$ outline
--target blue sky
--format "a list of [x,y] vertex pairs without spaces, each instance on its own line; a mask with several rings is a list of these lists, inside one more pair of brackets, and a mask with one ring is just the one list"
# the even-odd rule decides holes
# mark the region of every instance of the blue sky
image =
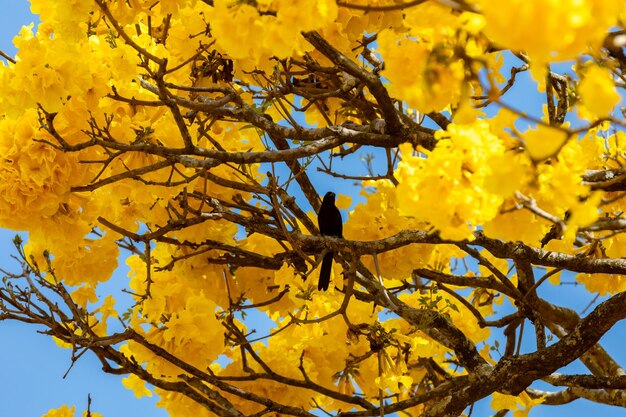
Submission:
[[[143,416],[160,417],[168,415],[164,411],[153,406],[157,398],[144,398],[137,400],[131,391],[126,390],[121,383],[121,377],[107,374],[101,371],[101,366],[93,355],[87,354],[78,361],[64,380],[63,376],[70,365],[70,351],[58,348],[48,336],[38,334],[33,326],[14,322],[0,322],[0,361],[2,368],[0,379],[0,417],[37,417],[64,404],[77,406],[77,416],[86,408],[88,393],[92,396],[92,411],[102,413],[105,417],[122,416]],[[15,54],[12,39],[22,26],[37,20],[30,12],[27,0],[4,0],[0,20],[0,49],[11,55]],[[537,407],[530,413],[530,417],[561,417],[597,413],[607,417],[625,416],[624,409],[595,404],[581,399],[571,404],[560,407]],[[565,285],[557,288],[546,285],[539,289],[551,300],[559,299],[561,303],[580,312],[594,297],[575,285]],[[619,361],[626,362],[623,338],[626,327],[622,322],[602,340],[604,348]],[[20,266],[9,257],[14,251],[11,242],[15,232],[0,229],[0,268],[16,271]],[[481,401],[474,409],[473,415],[480,417],[493,415],[486,401]],[[122,284],[126,278],[126,270],[122,267],[112,280]],[[568,367],[567,371],[585,373],[584,367],[575,364]],[[514,88],[524,93],[524,78],[528,74],[520,74],[520,86]],[[525,97],[523,104],[520,100],[518,107],[530,104]],[[319,184],[326,180],[316,176]],[[541,99],[535,95],[534,100]]]

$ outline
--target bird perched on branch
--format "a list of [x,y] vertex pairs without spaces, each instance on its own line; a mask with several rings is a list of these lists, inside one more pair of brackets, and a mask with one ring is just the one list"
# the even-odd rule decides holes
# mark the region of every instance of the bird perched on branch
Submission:
[[[335,200],[336,196],[334,192],[327,192],[324,197],[318,215],[318,224],[321,234],[325,236],[332,236],[342,238],[342,219],[340,211],[335,205]],[[321,266],[318,284],[318,290],[322,290],[326,291],[329,287],[331,270],[334,253],[329,252],[324,255]]]

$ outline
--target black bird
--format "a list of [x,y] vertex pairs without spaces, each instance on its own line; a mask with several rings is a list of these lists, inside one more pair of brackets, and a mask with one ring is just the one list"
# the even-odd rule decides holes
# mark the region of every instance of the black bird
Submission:
[[[327,192],[324,197],[318,215],[318,224],[321,234],[325,236],[332,236],[342,238],[342,219],[340,211],[335,205],[335,200],[336,196],[334,192]],[[322,261],[318,285],[318,290],[322,290],[326,291],[329,287],[331,270],[334,252],[327,252]]]

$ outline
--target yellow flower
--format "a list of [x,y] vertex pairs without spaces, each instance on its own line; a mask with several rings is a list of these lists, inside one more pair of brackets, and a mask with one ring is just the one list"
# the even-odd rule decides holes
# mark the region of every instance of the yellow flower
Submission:
[[382,390],[388,390],[393,393],[398,393],[402,392],[402,386],[405,390],[409,390],[414,380],[409,376],[403,375],[399,375],[391,373],[391,374],[376,378],[375,381],[376,386]]
[[72,186],[77,185],[85,180],[86,168],[79,161],[78,155],[61,152],[46,144],[34,141],[34,137],[50,139],[43,131],[36,128],[39,124],[36,110],[31,108],[15,119],[7,118],[0,120],[0,152],[3,156],[3,163],[0,167],[0,226],[15,229],[32,230],[34,225],[38,225],[42,219],[48,219],[61,211],[66,211],[63,205],[69,201],[69,192]]
[[69,407],[67,405],[63,405],[62,407],[55,409],[50,410],[44,415],[41,417],[74,417],[75,410],[75,406]]
[[128,389],[133,391],[136,398],[140,398],[145,396],[152,397],[152,392],[145,386],[145,382],[135,375],[132,374],[122,380],[122,384]]
[[563,146],[568,138],[567,134],[563,131],[555,128],[548,127],[544,125],[538,125],[536,128],[527,130],[523,135],[524,144],[529,155],[533,161],[541,161],[556,156]]
[[423,113],[434,111],[440,111],[452,104],[456,104],[460,97],[461,85],[464,79],[464,67],[461,61],[452,56],[452,51],[448,48],[434,48],[432,44],[414,39],[401,37],[391,30],[383,30],[378,35],[379,49],[385,61],[384,76],[390,81],[389,90],[395,96],[400,97],[412,107]]
[[74,40],[86,36],[87,30],[87,21],[83,18],[94,12],[95,2],[87,2],[80,0],[69,0],[61,2],[51,2],[44,0],[33,0],[31,3],[31,10],[33,14],[38,14],[43,22],[54,25],[55,31],[55,36],[62,36]]
[[576,275],[576,281],[584,285],[587,291],[597,293],[601,296],[604,296],[608,294],[614,294],[626,290],[626,279],[623,275],[603,274],[597,274],[581,273]]
[[599,207],[602,201],[603,193],[601,192],[594,192],[591,196],[578,204],[571,207],[571,215],[567,223],[567,228],[565,232],[565,239],[569,238],[573,239],[578,228],[590,225],[598,219],[599,215]]
[[518,51],[525,51],[533,58],[540,62],[575,58],[579,54],[586,51],[588,47],[598,47],[602,42],[609,28],[615,25],[619,14],[624,8],[623,0],[511,0],[506,3],[506,8],[500,0],[479,0],[478,3],[486,21],[485,33],[500,46]]
[[[243,71],[237,75],[243,76],[243,72],[268,65],[268,58],[272,56],[287,57],[292,55],[296,52],[301,53],[312,48],[300,35],[301,31],[314,30],[319,30],[333,23],[338,13],[337,5],[334,1],[326,0],[308,0],[296,3],[284,1],[275,1],[272,6],[275,7],[276,16],[269,14],[259,14],[259,9],[243,2],[235,2],[227,0],[216,0],[213,7],[206,11],[211,20],[211,32],[222,52],[237,61],[235,67]],[[261,5],[261,11],[268,5]]]
[[495,411],[504,410],[513,410],[513,417],[527,417],[531,409],[535,406],[543,402],[544,396],[536,399],[531,399],[529,395],[524,392],[517,397],[510,395],[502,394],[495,392],[497,393],[492,394],[491,408]]
[[513,396],[497,393],[492,394],[491,408],[495,411],[504,410],[502,409],[512,410],[517,409],[517,398]]
[[76,303],[86,309],[87,303],[93,303],[97,301],[97,297],[94,286],[89,285],[83,285],[71,293],[71,296],[75,303]]
[[[523,166],[511,169],[515,160],[509,156],[502,158],[506,150],[501,140],[490,132],[489,124],[483,120],[477,120],[473,123],[461,125],[450,124],[447,132],[443,132],[437,146],[423,158],[411,155],[411,146],[401,146],[402,158],[396,174],[399,182],[397,194],[400,215],[409,216],[429,223],[441,232],[445,238],[456,239],[471,238],[471,230],[495,217],[504,198],[510,196],[511,192],[516,189],[524,177],[511,178],[513,185],[505,184],[495,179],[508,171],[520,174],[524,172]],[[505,166],[508,158],[509,167]]]
[[[401,215],[399,211],[399,205],[398,190],[387,181],[376,181],[369,185],[377,187],[375,192],[366,194],[367,200],[366,204],[358,204],[350,213],[344,225],[344,235],[347,239],[364,240],[375,240],[391,236],[405,229],[423,229],[427,226],[419,220]],[[414,268],[427,266],[433,246],[429,245],[411,245],[377,255],[377,259],[383,278],[388,279],[402,279],[408,276]],[[362,260],[374,271],[376,267],[371,257],[366,257]],[[378,215],[372,216],[373,211]]]
[[336,206],[341,209],[348,209],[352,204],[352,199],[349,195],[341,194],[337,196]]
[[596,65],[591,65],[585,72],[584,77],[578,87],[582,102],[585,107],[598,118],[610,115],[614,108],[620,101],[620,96],[616,90],[613,79],[609,71]]
[[111,295],[107,295],[101,306],[96,310],[102,314],[102,320],[106,320],[106,318],[111,317],[118,318],[118,313],[115,307],[115,300]]
[[[327,24],[332,22],[337,18],[338,8],[335,0],[302,0],[295,3],[290,0],[275,0],[279,21],[283,21],[287,24],[297,26],[299,31],[307,31],[319,29]],[[293,24],[297,21],[297,25]]]

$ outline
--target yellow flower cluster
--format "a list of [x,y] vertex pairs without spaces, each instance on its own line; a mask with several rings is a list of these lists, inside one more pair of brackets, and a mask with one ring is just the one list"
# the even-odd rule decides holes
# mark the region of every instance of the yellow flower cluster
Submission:
[[452,103],[458,102],[461,90],[461,84],[464,78],[464,67],[462,62],[451,54],[451,50],[446,48],[434,49],[433,45],[419,40],[407,38],[399,40],[397,34],[389,30],[378,33],[379,49],[386,63],[384,74],[390,81],[389,89],[393,96],[401,97],[412,107],[424,113],[443,110]]
[[77,156],[58,151],[45,143],[32,140],[38,137],[43,140],[50,140],[49,136],[37,129],[38,115],[34,109],[30,109],[17,119],[3,118],[0,122],[0,150],[3,156],[3,163],[0,167],[0,221],[4,227],[16,229],[31,229],[39,218],[49,218],[64,210],[64,204],[70,200],[70,188],[85,181],[86,169],[78,163]]
[[[218,46],[231,57],[246,68],[252,69],[256,66],[263,65],[271,56],[288,57],[296,53],[300,54],[313,48],[300,36],[300,31],[319,30],[332,23],[337,17],[338,11],[336,2],[332,0],[308,1],[300,2],[297,7],[293,7],[293,3],[288,1],[260,2],[260,10],[243,2],[227,0],[216,0],[213,7],[207,10],[207,15],[211,23],[211,33],[216,39]],[[276,13],[263,13],[269,9]]]
[[610,115],[616,105],[621,101],[621,97],[617,91],[611,73],[606,69],[593,64],[585,68],[584,77],[578,87],[583,106],[592,114],[590,118],[584,110],[579,107],[579,111],[584,118],[591,119],[605,117]]
[[608,30],[617,23],[618,18],[624,7],[623,0],[515,0],[507,2],[506,7],[499,0],[478,0],[478,4],[486,22],[484,31],[498,46],[528,53],[530,57],[540,63],[556,60],[574,59],[578,54],[587,52],[589,48],[598,47],[602,42]]
[[96,10],[96,6],[95,2],[76,0],[70,0],[62,2],[51,2],[44,0],[30,0],[31,12],[40,16],[41,21],[54,25],[55,37],[63,37],[65,40],[74,41],[84,37],[88,32],[90,23],[88,16],[92,15]]
[[[344,237],[353,240],[371,240],[380,239],[392,236],[405,229],[423,229],[426,225],[418,220],[400,215],[397,190],[387,181],[376,181],[375,185],[376,189],[373,193],[363,193],[367,198],[367,203],[358,205],[351,213],[344,227]],[[413,269],[427,266],[431,260],[431,253],[434,248],[429,245],[412,245],[377,255],[377,258],[383,279],[404,279],[410,276]],[[363,260],[372,272],[376,270],[374,260],[367,256]]]
[[427,152],[424,156],[416,155],[410,146],[401,146],[402,160],[398,167],[397,174],[399,182],[397,194],[400,214],[427,222],[439,230],[443,238],[458,239],[471,238],[471,231],[495,217],[505,198],[510,196],[524,181],[526,169],[523,160],[517,159],[514,154],[506,150],[502,140],[491,132],[488,123],[482,120],[478,120],[471,124],[459,125],[450,125],[446,133],[442,134],[438,143],[432,152]]
[[[104,64],[100,41],[94,37],[75,43],[69,43],[54,35],[51,26],[44,22],[40,24],[36,36],[32,34],[32,26],[22,28],[19,36],[15,38],[14,44],[19,50],[16,64],[8,66],[0,66],[0,75],[5,91],[0,100],[0,109],[6,114],[14,115],[24,109],[33,108],[39,103],[47,112],[58,112],[70,98],[79,99],[83,106],[94,106],[99,98],[109,91],[108,81],[110,72]],[[81,65],[76,65],[76,56],[82,56]]]
[[[223,329],[216,316],[218,309],[214,299],[218,293],[223,298],[223,291],[219,291],[216,284],[220,282],[220,271],[203,263],[204,269],[199,269],[200,262],[196,260],[193,274],[189,271],[194,265],[175,266],[171,271],[156,272],[156,267],[165,265],[172,260],[167,245],[158,245],[153,253],[154,259],[149,283],[146,271],[146,264],[136,256],[128,258],[127,262],[131,270],[130,288],[137,296],[139,301],[149,291],[150,297],[146,297],[133,311],[131,318],[131,324],[134,329],[143,333],[150,342],[167,349],[171,353],[201,369],[208,367],[224,349],[222,345],[214,341],[223,339]],[[124,353],[146,364],[146,369],[155,375],[174,378],[180,374],[180,369],[139,345],[131,342],[124,349]],[[144,324],[150,325],[142,330]]]

